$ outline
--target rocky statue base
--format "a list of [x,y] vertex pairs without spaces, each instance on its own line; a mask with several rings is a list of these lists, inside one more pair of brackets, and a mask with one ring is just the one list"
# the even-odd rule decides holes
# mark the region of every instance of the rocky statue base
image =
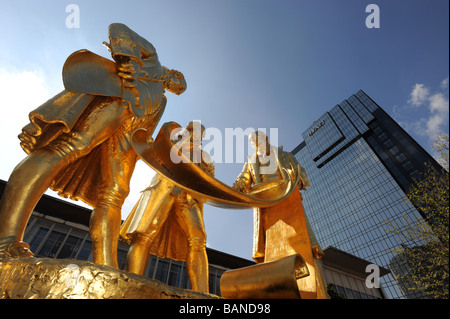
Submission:
[[7,299],[219,299],[216,295],[172,287],[153,279],[85,261],[64,259],[32,258],[13,259],[9,258],[0,258],[0,299]]

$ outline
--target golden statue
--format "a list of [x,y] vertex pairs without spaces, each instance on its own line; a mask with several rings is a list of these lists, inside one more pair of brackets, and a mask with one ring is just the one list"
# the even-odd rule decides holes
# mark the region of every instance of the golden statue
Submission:
[[[143,276],[150,253],[160,257],[186,261],[186,266],[192,289],[197,291],[208,292],[209,287],[208,262],[206,252],[206,234],[203,219],[203,203],[187,192],[182,190],[162,175],[156,174],[152,180],[151,185],[144,190],[139,200],[122,226],[120,234],[131,246],[126,258],[126,270]],[[201,141],[205,128],[198,122],[190,122],[187,126],[183,138],[175,144],[179,148],[189,153],[190,161],[196,164],[209,176],[214,176],[214,167],[209,154],[200,149]]]
[[256,151],[249,159],[232,187],[246,194],[258,193],[275,187],[284,181],[291,179],[298,180],[296,188],[288,198],[279,203],[269,207],[254,208],[254,237],[253,258],[258,263],[265,263],[277,260],[287,256],[298,254],[305,260],[310,275],[298,280],[301,298],[316,299],[327,298],[325,284],[322,271],[318,259],[323,258],[323,253],[312,231],[303,209],[299,190],[303,190],[310,185],[305,171],[297,161],[293,155],[288,152],[283,151],[282,147],[276,148],[270,145],[268,138],[263,132],[257,131],[249,135],[249,140]]
[[[255,208],[254,257],[258,267],[222,276],[231,278],[226,285],[227,291],[249,292],[249,297],[276,297],[327,298],[319,260],[324,255],[311,230],[302,206],[300,191],[309,185],[305,172],[292,155],[269,145],[267,137],[258,131],[249,138],[256,150],[231,188],[214,178],[214,167],[208,154],[200,149],[204,126],[196,136],[196,123],[191,122],[186,128],[189,138],[173,139],[172,130],[182,128],[174,122],[165,123],[154,141],[151,137],[166,107],[165,89],[179,95],[187,89],[184,77],[180,72],[163,67],[153,45],[123,24],[114,23],[109,26],[109,43],[105,43],[114,61],[109,60],[86,50],[77,51],[67,58],[63,68],[64,90],[30,113],[30,123],[25,126],[19,136],[21,146],[28,155],[13,170],[0,203],[0,257],[20,258],[33,256],[28,244],[22,242],[27,223],[36,204],[49,187],[63,197],[82,200],[93,207],[89,228],[93,247],[94,263],[118,268],[117,248],[120,235],[131,244],[126,266],[128,271],[143,275],[150,253],[177,260],[185,260],[192,289],[208,293],[208,264],[206,252],[206,236],[203,220],[203,204],[236,209]],[[129,182],[139,157],[158,173],[138,202],[121,229],[121,208],[129,192]],[[237,285],[241,276],[248,279],[245,287]]]
[[[132,144],[140,158],[167,180],[168,185],[175,185],[201,202],[224,208],[242,209],[254,207],[255,221],[254,257],[258,264],[253,266],[225,272],[221,279],[221,295],[227,298],[327,298],[323,274],[318,259],[322,257],[323,253],[312,232],[302,207],[300,189],[304,189],[309,183],[304,170],[291,154],[270,146],[266,135],[254,134],[249,139],[257,151],[245,166],[232,188],[224,184],[205,172],[196,164],[186,158],[171,139],[171,131],[182,128],[176,123],[168,122],[163,125],[153,142],[149,144],[146,129],[136,130],[132,136]],[[158,218],[154,218],[152,228],[157,230]],[[178,156],[184,160],[174,162],[173,158]],[[256,141],[258,135],[265,144]]]
[[82,200],[93,207],[90,223],[90,233],[92,238],[94,263],[117,267],[117,249],[121,219],[121,208],[129,190],[129,182],[138,157],[130,143],[132,132],[138,128],[145,127],[149,139],[161,117],[166,105],[165,89],[180,95],[187,87],[182,73],[161,66],[155,49],[152,44],[123,24],[114,23],[109,26],[109,44],[105,43],[110,51],[115,63],[86,50],[77,51],[67,59],[63,69],[64,90],[30,113],[30,123],[24,127],[19,137],[22,147],[29,156],[17,165],[11,174],[0,204],[0,253],[7,257],[19,257],[34,256],[28,245],[22,241],[27,222],[35,206],[44,192],[49,188],[58,192],[61,196]]

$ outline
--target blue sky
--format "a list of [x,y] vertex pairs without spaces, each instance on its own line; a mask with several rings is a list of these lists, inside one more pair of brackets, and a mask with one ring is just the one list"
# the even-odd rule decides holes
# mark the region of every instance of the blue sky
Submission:
[[[7,180],[12,169],[26,155],[20,148],[17,137],[25,123],[29,112],[63,89],[61,71],[65,59],[74,51],[85,48],[109,58],[109,54],[101,43],[107,39],[108,25],[113,22],[124,23],[149,40],[156,48],[163,65],[183,71],[188,84],[188,90],[180,96],[168,95],[168,106],[160,123],[174,121],[184,125],[191,120],[201,120],[204,125],[224,131],[228,128],[278,128],[278,145],[290,151],[302,141],[301,133],[325,112],[361,88],[406,129],[427,150],[432,153],[431,140],[438,131],[448,133],[449,7],[448,0],[338,0],[216,0],[84,1],[29,0],[7,1],[1,0],[0,4],[2,15],[0,22],[3,44],[0,53],[0,89],[4,112],[0,120],[1,153],[0,179]],[[252,227],[252,210],[226,210],[205,206],[205,221],[209,247],[251,259]],[[142,162],[133,177],[132,190],[123,210],[125,218],[153,174]],[[230,186],[242,167],[242,163],[216,164],[216,177]],[[378,4],[380,11],[380,29],[368,29],[365,24],[367,4]],[[80,28],[67,28],[66,19],[69,15],[65,7],[75,3],[80,9]]]

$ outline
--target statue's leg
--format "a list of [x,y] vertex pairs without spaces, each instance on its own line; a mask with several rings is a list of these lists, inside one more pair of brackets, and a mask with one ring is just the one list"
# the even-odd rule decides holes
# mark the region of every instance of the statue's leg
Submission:
[[117,253],[120,227],[121,221],[121,208],[124,198],[113,189],[108,189],[108,195],[98,201],[91,215],[89,228],[92,241],[92,250],[94,263],[110,266],[118,269]]
[[133,236],[133,242],[131,245],[126,258],[126,271],[140,275],[144,275],[148,260],[149,256],[149,249],[152,239],[144,234],[138,234],[138,233]]
[[[46,191],[53,179],[60,169],[68,164],[60,154],[48,149],[42,149],[32,153],[17,165],[10,176],[4,192],[0,206],[0,251],[5,251],[11,243],[16,244],[22,241],[25,229],[31,214],[35,206],[44,192]],[[24,246],[22,250],[11,251],[12,257],[32,256],[32,254]]]
[[174,187],[169,180],[162,178],[158,184],[152,189],[152,193],[145,206],[145,210],[133,237],[130,249],[127,255],[126,266],[126,270],[143,276],[148,261],[149,247],[169,215],[172,206],[174,202],[174,197],[170,194]]
[[181,209],[177,214],[179,221],[188,238],[188,254],[186,262],[186,266],[192,289],[198,291],[205,292],[209,292],[209,286],[208,282],[209,278],[209,273],[208,260],[206,252],[206,235],[203,218],[203,204],[198,202],[188,195],[187,196],[187,205],[183,205]]
[[[0,204],[0,251],[4,251],[12,244],[22,241],[25,229],[32,212],[37,203],[43,194],[48,188],[55,177],[62,169],[79,158],[86,155],[95,147],[104,141],[114,133],[125,119],[131,116],[131,112],[123,107],[119,101],[114,101],[106,105],[99,107],[92,105],[92,110],[87,114],[83,116],[71,132],[63,134],[45,147],[33,152],[17,165],[11,174]],[[29,255],[26,251],[22,253],[23,249],[13,249],[20,254],[11,257],[20,257]]]
[[99,196],[90,218],[90,231],[92,242],[92,250],[94,263],[105,265],[116,268],[118,268],[117,252],[121,221],[121,212],[122,206],[130,190],[130,181],[138,158],[131,145],[124,141],[124,139],[120,129],[112,139],[113,139],[108,148],[104,150],[105,154],[101,154],[104,161],[102,168],[102,176],[106,177],[105,184],[99,191]]

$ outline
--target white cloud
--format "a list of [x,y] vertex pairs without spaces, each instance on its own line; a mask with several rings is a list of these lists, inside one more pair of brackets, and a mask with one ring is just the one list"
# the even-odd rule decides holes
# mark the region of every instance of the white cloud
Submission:
[[40,69],[32,70],[25,70],[21,71],[15,70],[7,70],[4,68],[0,68],[0,81],[1,85],[0,90],[6,93],[19,94],[14,97],[20,97],[20,100],[15,101],[15,105],[23,106],[30,101],[34,101],[48,97],[49,91],[47,86],[44,72]]
[[442,132],[445,124],[448,123],[449,113],[449,101],[447,97],[446,99],[442,93],[436,93],[429,98],[429,102],[430,116],[427,122],[427,134],[432,141],[437,137],[438,133]]
[[432,95],[429,99],[430,104],[429,105],[430,111],[433,113],[437,112],[440,113],[447,113],[448,115],[449,107],[449,100],[444,97],[444,94],[440,93],[435,93],[437,94]]
[[401,127],[402,127],[407,131],[411,133],[413,133],[419,136],[426,137],[427,135],[427,119],[423,118],[420,119],[412,122],[406,121],[397,121]]
[[[441,81],[440,85],[436,90],[432,90],[423,84],[418,83],[413,86],[407,106],[400,107],[396,104],[393,108],[393,114],[398,123],[407,131],[418,136],[427,137],[430,143],[437,137],[438,133],[448,131],[449,111],[449,100],[448,96],[449,76]],[[411,110],[411,106],[414,107],[414,111]]]
[[0,156],[0,179],[7,180],[11,171],[26,155],[19,146],[19,141],[17,137],[24,125],[28,123],[28,113],[34,109],[51,97],[49,88],[46,82],[46,78],[44,72],[38,69],[34,70],[17,70],[12,68],[8,69],[2,67],[0,70],[0,96],[2,96],[2,107],[3,111],[0,120],[0,133],[1,141],[0,146],[2,150],[2,154],[8,154],[8,156]]
[[433,115],[428,118],[426,125],[427,127],[426,132],[428,136],[431,139],[435,139],[442,130],[441,131],[441,126],[442,126],[444,122],[444,118],[440,115]]
[[445,90],[449,88],[449,77],[445,78],[441,83],[441,88]]
[[411,97],[409,101],[408,102],[414,106],[418,106],[422,105],[427,98],[429,94],[429,89],[424,86],[424,84],[422,84],[416,83],[410,95]]

